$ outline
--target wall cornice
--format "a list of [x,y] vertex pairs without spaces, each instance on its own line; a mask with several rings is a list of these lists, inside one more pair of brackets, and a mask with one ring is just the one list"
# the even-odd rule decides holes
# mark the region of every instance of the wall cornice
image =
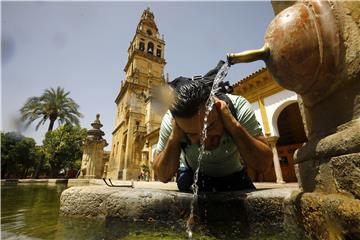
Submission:
[[285,89],[274,81],[271,76],[268,72],[266,68],[263,68],[252,74],[248,76],[242,80],[233,85],[234,91],[232,92],[236,95],[240,95],[247,99],[251,103],[272,95]]

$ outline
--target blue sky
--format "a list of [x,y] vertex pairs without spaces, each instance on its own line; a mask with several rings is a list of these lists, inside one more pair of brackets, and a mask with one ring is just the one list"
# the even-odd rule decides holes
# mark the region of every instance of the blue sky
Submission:
[[[19,110],[29,97],[41,95],[46,88],[61,86],[71,92],[70,96],[80,105],[80,111],[84,116],[81,120],[81,126],[89,129],[96,113],[100,113],[106,140],[111,144],[111,133],[114,127],[116,106],[114,101],[118,93],[120,84],[125,75],[123,70],[127,60],[127,50],[143,11],[149,6],[153,12],[160,34],[163,34],[166,44],[164,53],[166,61],[165,74],[169,72],[170,80],[180,75],[185,76],[202,75],[215,66],[220,59],[225,59],[227,53],[253,49],[262,47],[265,31],[274,16],[270,1],[262,2],[241,2],[1,2],[2,46],[2,90],[1,131],[19,130],[26,136],[33,137],[40,145],[48,127],[47,123],[35,132],[35,124],[24,130],[19,123]],[[264,62],[258,61],[254,63],[236,65],[231,68],[227,78],[231,83],[235,83],[255,71],[265,66]]]

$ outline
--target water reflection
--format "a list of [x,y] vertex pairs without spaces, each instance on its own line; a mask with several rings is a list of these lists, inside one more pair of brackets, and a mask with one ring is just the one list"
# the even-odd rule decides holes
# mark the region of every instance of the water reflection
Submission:
[[49,187],[46,185],[39,184],[35,185],[25,185],[8,184],[2,185],[1,192],[2,203],[1,208],[1,219],[2,237],[18,235],[19,238],[30,237],[45,239],[54,239],[56,231],[56,226],[58,222],[58,218],[59,200],[61,192],[65,189],[65,185],[60,185]]
[[1,194],[2,199],[1,212],[1,239],[74,239],[78,240],[85,239],[185,239],[184,229],[178,226],[167,226],[166,224],[155,222],[147,223],[149,222],[128,223],[120,222],[116,219],[72,218],[59,216],[59,201],[61,193],[67,187],[63,185],[49,186],[45,184],[18,184],[8,184],[2,185]]

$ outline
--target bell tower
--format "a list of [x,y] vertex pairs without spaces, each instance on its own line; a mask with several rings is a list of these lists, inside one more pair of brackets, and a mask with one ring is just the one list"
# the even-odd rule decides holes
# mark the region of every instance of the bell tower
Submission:
[[149,143],[148,136],[154,136],[154,132],[158,131],[162,117],[152,112],[152,103],[151,98],[152,90],[157,87],[164,84],[164,67],[166,63],[164,56],[165,41],[160,35],[156,24],[154,15],[148,7],[142,14],[140,21],[137,26],[135,34],[128,49],[128,59],[124,69],[125,73],[125,78],[121,83],[118,95],[115,100],[117,107],[115,122],[115,127],[112,133],[112,147],[107,176],[114,179],[120,179],[127,180],[136,179],[140,173],[142,165],[150,166],[148,159],[144,162],[143,154]]
[[128,51],[128,61],[125,67],[126,77],[132,76],[140,70],[140,74],[151,75],[157,78],[163,78],[163,73],[164,67],[166,63],[164,59],[164,50],[165,42],[160,36],[158,29],[154,20],[154,15],[148,7],[143,13],[140,21],[137,27],[135,35],[129,46]]

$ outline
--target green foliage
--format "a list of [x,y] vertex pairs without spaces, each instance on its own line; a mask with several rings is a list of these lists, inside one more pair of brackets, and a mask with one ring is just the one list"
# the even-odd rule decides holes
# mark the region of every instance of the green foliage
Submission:
[[143,174],[143,175],[139,177],[139,180],[144,180],[149,181],[150,175],[150,167],[146,164],[142,164],[141,166],[141,170]]
[[36,130],[38,130],[39,126],[44,124],[49,118],[50,121],[48,130],[52,131],[54,122],[57,120],[61,123],[74,124],[79,125],[79,117],[82,117],[82,113],[78,112],[79,105],[75,103],[73,99],[69,97],[70,92],[65,92],[63,88],[57,87],[57,89],[50,88],[45,90],[43,94],[39,97],[30,97],[20,110],[22,116],[22,120],[26,122],[26,126],[28,126],[32,123],[38,119],[40,119],[36,126]]
[[19,133],[11,132],[6,133],[1,133],[1,177],[6,178],[10,177],[17,178],[19,177],[24,178],[28,175],[29,171],[33,171],[35,164],[36,155],[37,151],[36,144],[34,139],[25,137]]
[[142,171],[146,174],[149,174],[150,172],[150,167],[148,165],[144,164],[142,164],[141,167]]
[[55,130],[47,133],[43,142],[43,151],[45,155],[46,163],[50,166],[51,172],[53,177],[56,177],[59,172],[59,170],[67,168],[68,169],[79,169],[81,164],[82,155],[82,151],[83,141],[85,140],[87,133],[87,129],[82,129],[78,126],[74,126],[67,124],[61,126]]

